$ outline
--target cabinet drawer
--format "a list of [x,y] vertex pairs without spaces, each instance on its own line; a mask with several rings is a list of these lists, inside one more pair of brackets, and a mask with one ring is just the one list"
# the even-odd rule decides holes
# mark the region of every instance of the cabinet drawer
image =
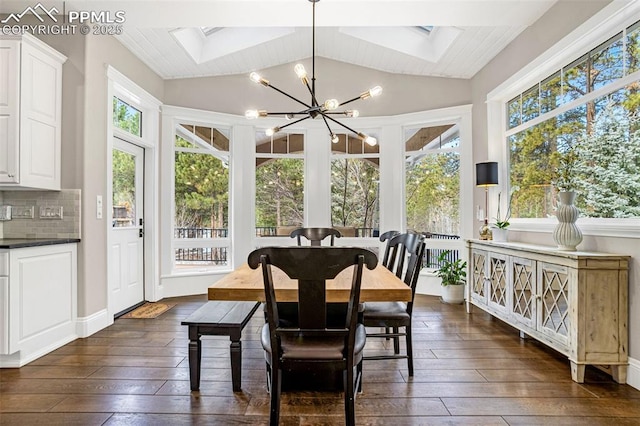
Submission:
[[7,252],[0,252],[0,277],[3,276],[8,276],[9,274],[9,253]]

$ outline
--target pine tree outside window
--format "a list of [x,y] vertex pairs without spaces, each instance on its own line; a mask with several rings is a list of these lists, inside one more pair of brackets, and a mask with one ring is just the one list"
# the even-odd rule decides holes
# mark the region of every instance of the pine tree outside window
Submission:
[[640,218],[640,66],[640,31],[636,23],[588,52],[540,82],[538,94],[531,88],[506,103],[508,156],[510,167],[510,185],[517,185],[520,189],[514,194],[511,207],[513,218],[537,218],[552,217],[555,213],[558,189],[553,184],[561,158],[569,153],[575,158],[575,177],[572,186],[577,194],[576,204],[583,217],[604,218]]
[[263,131],[256,134],[256,228],[256,237],[263,237],[276,236],[289,238],[290,231],[303,225],[304,219],[304,135],[296,133],[281,133],[276,137],[267,137]]
[[229,138],[226,130],[207,125],[188,123],[181,123],[176,126],[174,146],[174,196],[173,249],[176,268],[184,270],[220,268],[230,266],[229,251],[230,246],[228,217],[229,194]]

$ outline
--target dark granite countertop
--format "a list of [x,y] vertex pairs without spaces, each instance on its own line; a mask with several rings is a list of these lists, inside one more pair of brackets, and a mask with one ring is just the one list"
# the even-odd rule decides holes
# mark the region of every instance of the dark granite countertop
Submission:
[[75,238],[50,238],[30,239],[8,238],[4,239],[0,238],[0,249],[10,249],[30,247],[72,243],[77,243],[82,240]]

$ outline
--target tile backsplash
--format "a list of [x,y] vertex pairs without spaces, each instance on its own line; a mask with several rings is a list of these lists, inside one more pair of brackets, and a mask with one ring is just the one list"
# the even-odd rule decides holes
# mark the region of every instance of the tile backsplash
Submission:
[[[0,205],[11,205],[13,211],[28,211],[33,206],[33,218],[28,215],[20,216],[13,216],[12,220],[0,221],[0,238],[81,238],[81,189],[68,189],[59,191],[8,191],[0,192]],[[62,211],[62,219],[57,218],[52,212]]]

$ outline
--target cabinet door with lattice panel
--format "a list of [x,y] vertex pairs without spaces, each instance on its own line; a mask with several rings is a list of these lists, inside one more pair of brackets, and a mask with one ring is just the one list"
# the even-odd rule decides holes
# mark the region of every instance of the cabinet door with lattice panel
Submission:
[[536,289],[536,262],[532,260],[513,256],[509,263],[511,278],[510,313],[515,320],[529,327],[535,329],[537,320],[536,299],[537,294]]
[[570,318],[569,314],[570,288],[569,282],[570,276],[570,268],[554,264],[543,262],[538,262],[537,272],[540,297],[538,308],[538,330],[547,336],[564,345],[568,345],[570,329]]
[[486,265],[487,253],[484,251],[473,250],[471,254],[471,277],[469,286],[471,298],[484,304],[488,303],[487,302],[486,269]]
[[488,306],[497,311],[508,313],[508,302],[510,295],[508,290],[509,286],[509,280],[508,275],[509,271],[508,264],[508,256],[495,253],[489,253],[487,257],[488,267],[488,290],[487,294],[488,302]]

